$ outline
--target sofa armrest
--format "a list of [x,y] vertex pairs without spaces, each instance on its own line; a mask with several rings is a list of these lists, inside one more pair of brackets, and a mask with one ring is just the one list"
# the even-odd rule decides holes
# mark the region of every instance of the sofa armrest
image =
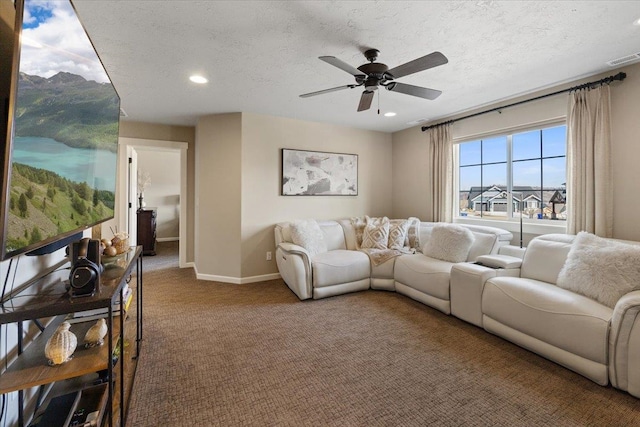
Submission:
[[287,285],[301,300],[313,298],[311,257],[308,251],[302,247],[292,243],[280,242],[276,249],[276,261],[278,268],[280,274]]
[[476,261],[479,265],[482,265],[491,268],[514,269],[519,269],[522,263],[522,259],[517,257],[506,255],[499,255],[496,254],[492,255],[483,255],[478,257]]
[[622,297],[615,306],[611,321],[611,328],[609,336],[609,375],[611,383],[616,388],[627,391],[634,396],[640,398],[640,291],[633,291]]
[[282,248],[285,252],[293,253],[305,256],[308,259],[310,259],[310,255],[308,251],[303,247],[295,244],[293,243],[286,242],[282,242],[278,244],[278,247]]
[[509,245],[504,245],[499,248],[498,253],[500,255],[506,255],[516,257],[522,259],[524,258],[524,254],[526,250],[526,248],[527,247],[523,248],[517,246]]
[[451,314],[459,318],[475,325],[483,328],[482,295],[486,281],[492,278],[506,276],[515,277],[519,276],[519,268],[503,268],[491,267],[476,263],[459,263],[453,265],[450,277],[450,290]]

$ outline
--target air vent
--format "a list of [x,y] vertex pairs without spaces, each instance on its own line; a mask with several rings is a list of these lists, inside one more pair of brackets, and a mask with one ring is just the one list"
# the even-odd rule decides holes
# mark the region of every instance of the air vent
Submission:
[[121,107],[120,110],[120,117],[128,117],[128,115]]
[[423,118],[422,119],[418,119],[410,122],[407,122],[407,125],[411,125],[412,126],[417,125],[428,122],[429,120],[430,119]]
[[640,59],[640,53],[637,53],[629,55],[623,57],[606,62],[606,64],[613,67]]

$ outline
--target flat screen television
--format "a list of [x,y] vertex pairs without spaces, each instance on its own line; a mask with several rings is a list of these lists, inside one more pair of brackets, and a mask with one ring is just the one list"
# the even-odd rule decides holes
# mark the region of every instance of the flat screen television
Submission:
[[120,99],[70,0],[44,2],[35,0],[17,0],[15,33],[19,40],[15,50],[6,118],[2,203],[2,260],[53,245],[92,226],[114,217],[115,201]]

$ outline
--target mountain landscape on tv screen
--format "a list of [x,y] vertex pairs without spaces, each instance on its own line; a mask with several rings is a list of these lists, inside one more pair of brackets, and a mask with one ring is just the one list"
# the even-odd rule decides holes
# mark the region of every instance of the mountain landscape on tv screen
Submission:
[[16,107],[15,136],[47,137],[70,146],[80,148],[98,148],[113,151],[117,150],[119,108],[119,100],[111,84],[88,81],[84,77],[66,72],[60,72],[49,78],[20,73],[18,88],[18,99]]

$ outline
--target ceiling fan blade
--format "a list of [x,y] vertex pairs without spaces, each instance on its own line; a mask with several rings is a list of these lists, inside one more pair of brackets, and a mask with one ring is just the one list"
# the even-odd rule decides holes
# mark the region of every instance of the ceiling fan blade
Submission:
[[368,110],[371,106],[374,95],[374,91],[367,91],[365,90],[362,94],[359,105],[357,110],[358,112]]
[[442,93],[441,91],[417,86],[395,82],[391,82],[385,86],[388,90],[405,94],[423,98],[433,100],[440,96]]
[[448,63],[448,59],[440,52],[433,52],[433,53],[398,66],[387,71],[394,79],[429,69],[441,65]]
[[322,56],[318,58],[329,64],[341,69],[346,72],[354,76],[366,76],[356,68],[350,65],[335,57],[331,56]]
[[359,85],[349,84],[351,85],[346,85],[332,88],[318,91],[299,95],[301,98],[305,98],[309,97],[323,94],[341,90],[353,88]]

